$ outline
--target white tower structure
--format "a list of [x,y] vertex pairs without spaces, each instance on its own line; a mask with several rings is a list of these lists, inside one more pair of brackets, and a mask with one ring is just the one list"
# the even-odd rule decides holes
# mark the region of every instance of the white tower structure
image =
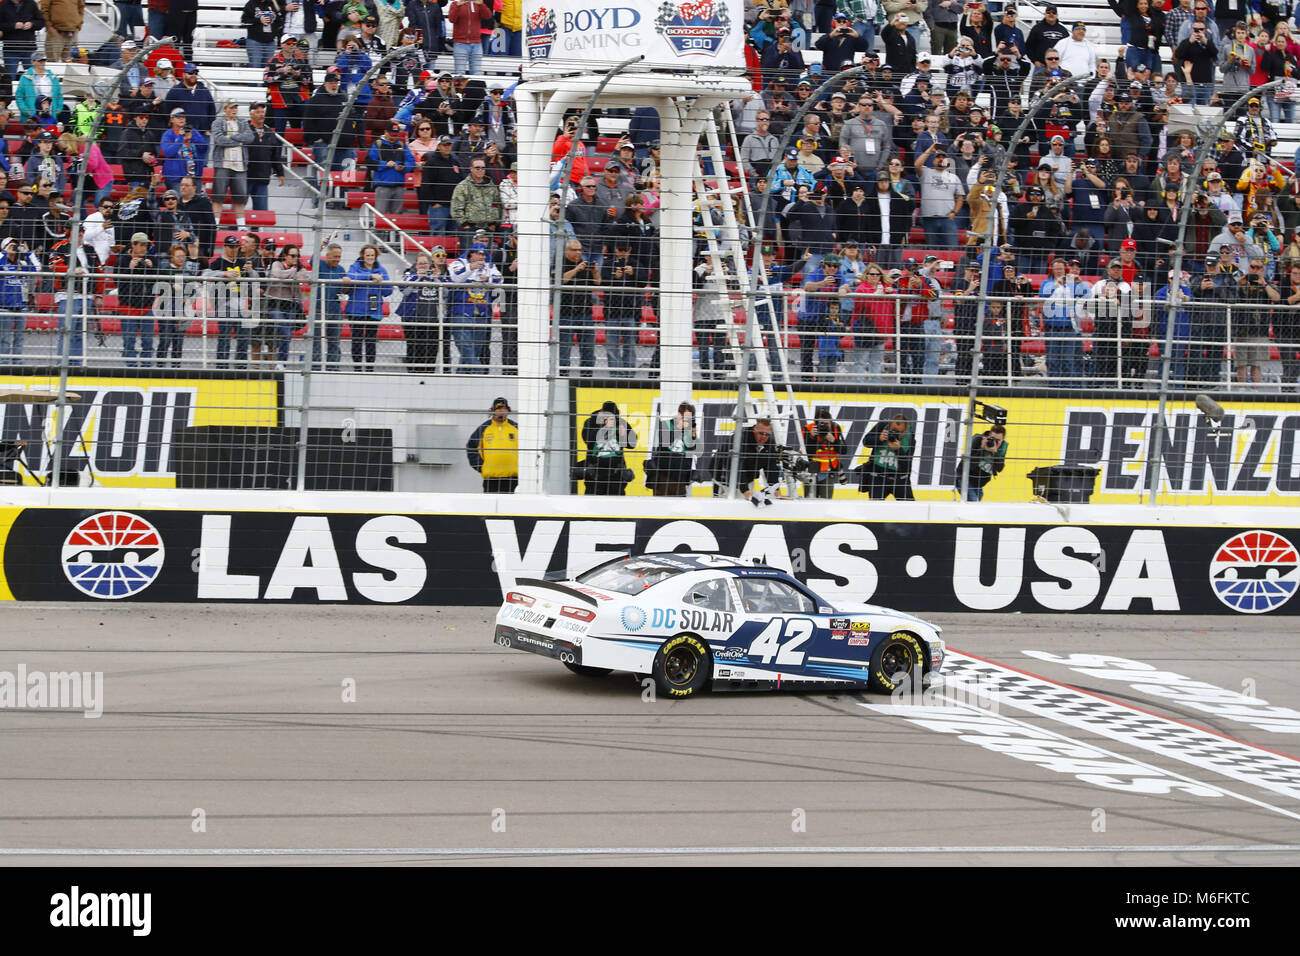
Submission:
[[[551,317],[553,262],[548,217],[553,143],[566,111],[585,109],[603,80],[597,104],[601,109],[653,107],[660,114],[660,199],[659,322],[661,407],[670,408],[690,398],[692,386],[692,219],[698,144],[717,106],[753,92],[743,61],[744,20],[741,0],[718,0],[679,4],[626,0],[616,7],[596,8],[575,2],[525,3],[525,41],[530,58],[522,81],[514,90],[518,136],[519,346],[519,492],[541,493],[549,395],[550,345],[559,316]],[[639,54],[645,58],[609,78],[602,72]]]

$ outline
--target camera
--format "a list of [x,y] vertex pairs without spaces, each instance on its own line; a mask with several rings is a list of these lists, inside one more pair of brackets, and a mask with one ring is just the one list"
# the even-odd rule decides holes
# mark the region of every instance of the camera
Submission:
[[812,467],[808,459],[801,456],[798,450],[787,446],[777,446],[776,450],[782,471],[793,477],[797,480],[804,481],[810,480],[812,476]]

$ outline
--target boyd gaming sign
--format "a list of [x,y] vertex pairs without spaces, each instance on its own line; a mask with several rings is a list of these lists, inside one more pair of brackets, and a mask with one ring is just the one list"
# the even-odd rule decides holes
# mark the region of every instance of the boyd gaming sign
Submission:
[[524,6],[525,45],[530,62],[572,66],[569,61],[580,60],[582,65],[597,68],[614,65],[636,55],[643,55],[646,65],[687,68],[702,65],[744,69],[743,3],[739,0],[688,0],[655,4],[644,0],[626,0],[605,5],[594,5],[576,0],[528,0]]

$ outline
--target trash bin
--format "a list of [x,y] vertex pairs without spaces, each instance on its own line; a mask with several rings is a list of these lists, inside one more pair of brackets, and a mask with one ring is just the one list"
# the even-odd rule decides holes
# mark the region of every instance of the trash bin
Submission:
[[1096,477],[1099,471],[1097,467],[1083,466],[1054,465],[1037,467],[1027,474],[1032,483],[1035,495],[1051,503],[1088,503],[1095,488]]

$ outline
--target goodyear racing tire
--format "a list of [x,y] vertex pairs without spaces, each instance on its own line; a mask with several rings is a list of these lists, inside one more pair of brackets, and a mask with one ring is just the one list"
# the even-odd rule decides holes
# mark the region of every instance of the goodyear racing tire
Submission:
[[870,686],[874,689],[891,693],[914,672],[923,668],[924,658],[920,641],[913,635],[903,631],[889,635],[878,645],[872,655],[870,673]]
[[612,668],[603,668],[587,666],[565,661],[564,666],[572,672],[579,675],[587,677],[602,677],[606,676],[612,672]]
[[691,696],[706,686],[711,678],[712,658],[708,645],[696,636],[689,634],[680,634],[668,640],[660,648],[653,659],[652,674],[658,691],[666,697],[673,699],[683,699]]

